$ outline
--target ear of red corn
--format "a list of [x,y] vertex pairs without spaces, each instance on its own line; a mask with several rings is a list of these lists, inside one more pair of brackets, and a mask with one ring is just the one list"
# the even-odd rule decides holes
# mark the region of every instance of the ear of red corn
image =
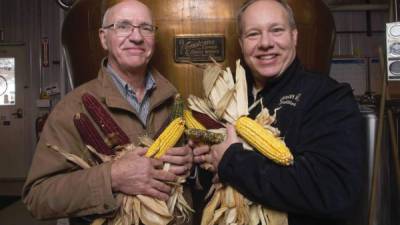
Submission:
[[101,104],[95,97],[88,93],[82,94],[82,101],[85,108],[95,122],[102,131],[106,137],[117,142],[112,144],[116,145],[124,145],[130,143],[129,137],[126,134],[118,125],[110,115],[103,107]]
[[114,151],[109,147],[107,145],[94,126],[87,115],[83,113],[79,113],[75,114],[73,119],[75,127],[76,127],[78,131],[83,142],[87,145],[89,145],[93,147],[96,151],[102,154],[109,155],[113,155]]
[[190,129],[195,129],[206,130],[206,128],[198,121],[193,117],[192,112],[191,110],[184,110],[184,112],[183,113],[186,124],[186,127]]
[[208,129],[215,129],[224,128],[224,126],[207,115],[206,114],[195,111],[192,110],[192,113],[193,117],[205,127]]

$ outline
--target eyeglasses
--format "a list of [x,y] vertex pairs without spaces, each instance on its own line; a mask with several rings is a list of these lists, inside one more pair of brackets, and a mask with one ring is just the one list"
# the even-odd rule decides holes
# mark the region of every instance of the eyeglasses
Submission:
[[151,37],[155,35],[155,31],[157,30],[157,27],[149,24],[132,25],[131,23],[124,21],[119,21],[104,27],[101,28],[106,29],[110,29],[110,28],[114,29],[117,35],[123,37],[125,37],[129,35],[133,32],[134,28],[138,28],[141,35],[145,37]]

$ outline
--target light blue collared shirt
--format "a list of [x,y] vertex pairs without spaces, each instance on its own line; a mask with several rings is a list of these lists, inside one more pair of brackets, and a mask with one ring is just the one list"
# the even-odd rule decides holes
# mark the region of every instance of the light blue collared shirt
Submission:
[[122,95],[129,103],[133,107],[137,113],[137,115],[142,123],[146,126],[147,119],[149,112],[150,100],[150,96],[151,90],[155,88],[156,84],[154,79],[150,71],[147,72],[145,80],[145,93],[143,98],[141,102],[139,102],[136,96],[135,90],[126,82],[112,69],[110,65],[107,65],[107,68],[111,75],[113,81]]

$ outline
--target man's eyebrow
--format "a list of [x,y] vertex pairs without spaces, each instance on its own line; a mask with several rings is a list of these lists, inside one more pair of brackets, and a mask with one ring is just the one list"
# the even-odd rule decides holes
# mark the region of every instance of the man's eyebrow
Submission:
[[[128,23],[134,25],[130,20],[126,19],[121,19],[123,20],[118,20],[115,22],[124,23]],[[142,22],[137,25],[154,25],[150,22]]]
[[131,22],[127,19],[121,19],[123,20],[118,20],[115,22],[119,22],[122,23],[120,22],[125,23],[129,23]]
[[142,22],[138,25],[154,25],[150,22]]

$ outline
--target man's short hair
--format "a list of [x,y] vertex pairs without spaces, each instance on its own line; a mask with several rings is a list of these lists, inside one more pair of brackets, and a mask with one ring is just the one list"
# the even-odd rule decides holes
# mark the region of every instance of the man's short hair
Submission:
[[125,0],[107,0],[109,1],[104,1],[101,6],[102,17],[101,20],[101,26],[103,27],[107,25],[109,24],[105,24],[109,21],[107,21],[109,14],[110,9],[115,5],[124,1]]
[[[261,0],[247,0],[247,1],[243,3],[243,4],[240,8],[237,14],[236,19],[238,30],[238,34],[241,35],[242,31],[242,29],[241,20],[244,12],[249,6],[258,1],[263,1]],[[286,0],[275,0],[280,4],[281,4],[287,13],[288,15],[289,24],[292,29],[295,29],[296,27],[296,23],[294,18],[294,14],[292,9]]]

